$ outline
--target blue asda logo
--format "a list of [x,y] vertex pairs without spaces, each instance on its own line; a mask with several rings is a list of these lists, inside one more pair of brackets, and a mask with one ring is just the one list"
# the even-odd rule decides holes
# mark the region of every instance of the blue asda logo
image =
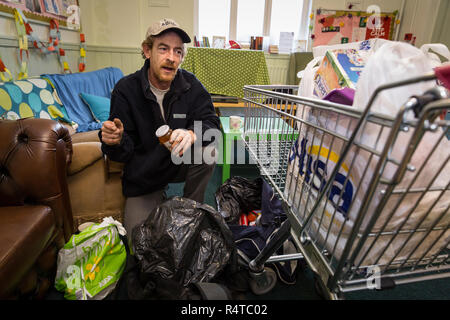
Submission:
[[[333,169],[333,166],[338,162],[339,157],[335,152],[331,151],[323,146],[321,147],[316,145],[312,146],[308,146],[308,140],[304,138],[299,145],[299,140],[297,139],[292,147],[289,159],[289,164],[297,158],[299,158],[298,173],[303,178],[306,183],[319,192],[322,191],[327,181],[328,170],[326,164],[327,160],[330,167],[330,173]],[[346,218],[353,198],[354,189],[351,177],[347,180],[349,172],[347,165],[343,163],[333,182],[330,193],[328,197],[334,208]]]

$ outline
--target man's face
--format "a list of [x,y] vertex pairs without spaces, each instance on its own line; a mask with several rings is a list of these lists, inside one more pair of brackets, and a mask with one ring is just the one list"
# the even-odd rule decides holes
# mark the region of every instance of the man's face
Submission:
[[170,87],[170,85],[176,74],[183,57],[183,43],[177,32],[169,31],[158,37],[154,41],[152,49],[150,49],[144,45],[143,50],[146,57],[151,59],[150,60],[149,79],[154,86],[160,89],[166,89]]

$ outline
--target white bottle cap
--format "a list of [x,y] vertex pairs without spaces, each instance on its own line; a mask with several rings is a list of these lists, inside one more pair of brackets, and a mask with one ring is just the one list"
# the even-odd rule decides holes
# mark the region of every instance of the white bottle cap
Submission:
[[156,132],[157,133],[155,133],[158,138],[161,137],[165,136],[169,131],[170,129],[168,125],[164,125],[160,127],[159,127]]

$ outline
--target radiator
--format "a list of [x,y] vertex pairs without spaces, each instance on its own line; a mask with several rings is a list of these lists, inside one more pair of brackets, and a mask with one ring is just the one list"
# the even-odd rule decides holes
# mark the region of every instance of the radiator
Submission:
[[272,56],[266,53],[266,61],[270,80],[270,84],[287,84],[287,75],[289,63],[289,55],[285,55],[279,54],[281,55]]

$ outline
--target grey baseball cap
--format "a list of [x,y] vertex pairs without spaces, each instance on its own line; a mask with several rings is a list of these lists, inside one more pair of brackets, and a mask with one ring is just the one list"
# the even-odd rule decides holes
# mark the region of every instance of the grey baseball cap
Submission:
[[149,27],[146,34],[146,39],[150,36],[156,36],[162,33],[162,32],[170,29],[178,33],[184,43],[190,43],[191,41],[190,37],[189,36],[174,20],[166,18],[165,18],[161,20],[157,22],[156,22]]

